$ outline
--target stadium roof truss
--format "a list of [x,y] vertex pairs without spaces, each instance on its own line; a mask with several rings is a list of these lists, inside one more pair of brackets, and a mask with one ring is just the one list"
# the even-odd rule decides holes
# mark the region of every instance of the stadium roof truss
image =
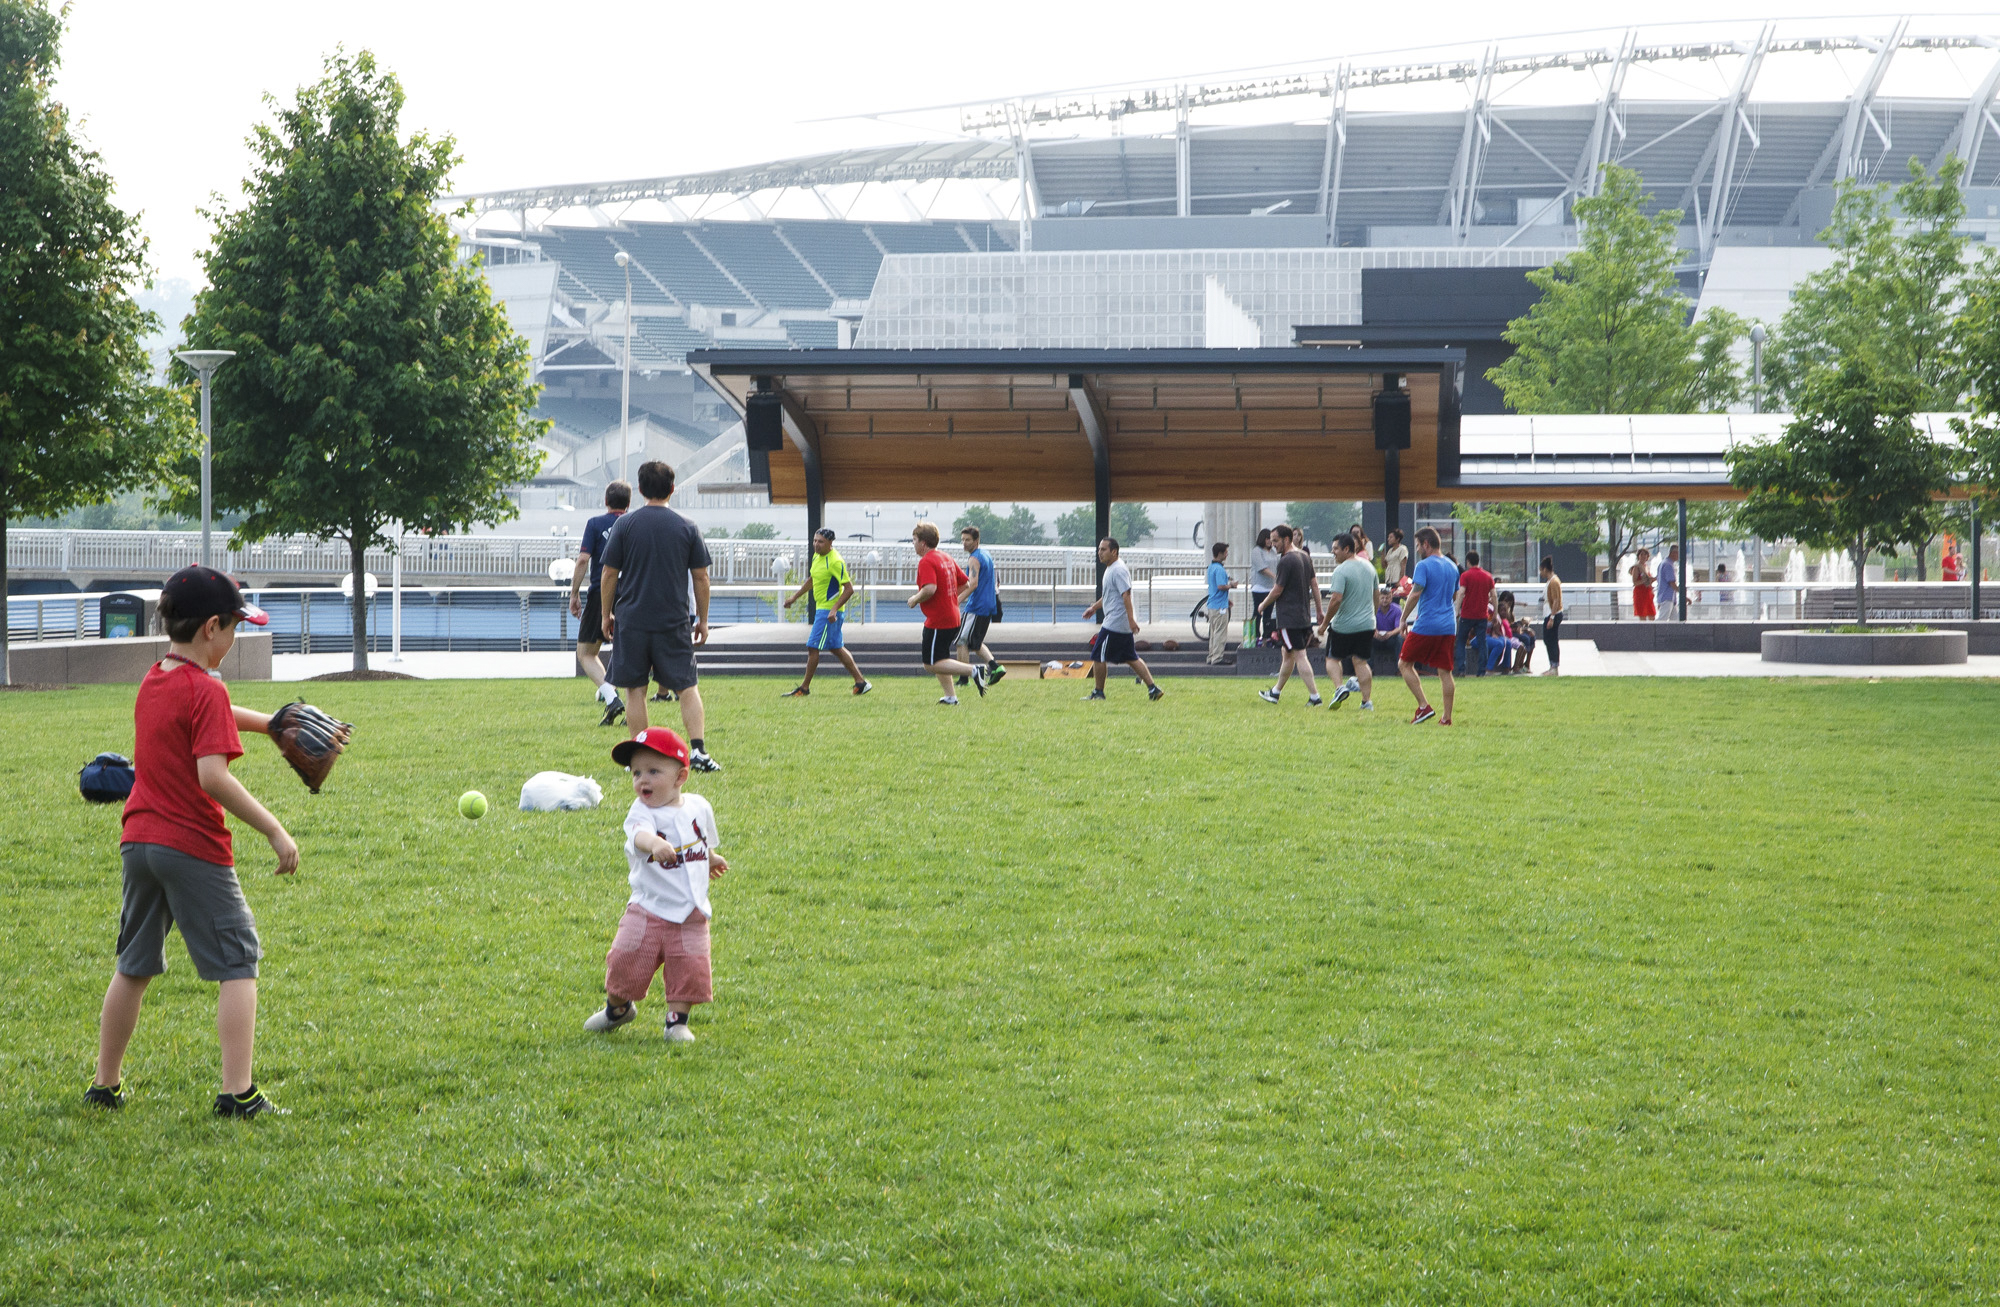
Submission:
[[[1904,19],[1880,36],[1790,34],[1772,22],[1741,41],[1645,41],[1637,29],[1595,48],[1508,54],[1494,46],[1470,58],[1324,67],[1242,77],[934,107],[954,112],[960,139],[838,152],[705,173],[471,194],[471,225],[529,230],[557,213],[581,211],[601,225],[616,225],[618,206],[658,200],[673,214],[689,198],[727,197],[766,213],[772,195],[812,194],[829,217],[845,217],[826,196],[828,186],[981,181],[1028,222],[1074,216],[1311,213],[1323,218],[1326,243],[1361,228],[1418,228],[1444,235],[1420,243],[1474,244],[1474,227],[1512,227],[1502,244],[1564,217],[1564,203],[1594,193],[1602,163],[1638,168],[1659,205],[1687,213],[1700,264],[1730,228],[1798,226],[1805,192],[1845,179],[1894,178],[1909,156],[1934,166],[1952,152],[1967,160],[1969,184],[2000,185],[1999,42],[1994,36],[1917,33]],[[1897,55],[1919,53],[1987,59],[1968,95],[1919,98],[1884,94]],[[1842,98],[1759,99],[1774,61],[1835,55],[1861,67]],[[1194,123],[1196,112],[1302,96],[1325,102],[1311,117],[1251,127]],[[1460,110],[1363,109],[1356,97],[1424,86],[1459,88]],[[1536,79],[1557,72],[1589,74],[1598,84],[1594,100],[1562,103],[1523,103]],[[1665,98],[1659,88],[1690,85],[1690,71],[1721,90],[1706,97]],[[1149,114],[1171,125],[1155,136],[1123,135],[1124,121]],[[1109,136],[1046,136],[1087,121],[1110,124]],[[1651,99],[1632,93],[1640,73],[1653,74]]]

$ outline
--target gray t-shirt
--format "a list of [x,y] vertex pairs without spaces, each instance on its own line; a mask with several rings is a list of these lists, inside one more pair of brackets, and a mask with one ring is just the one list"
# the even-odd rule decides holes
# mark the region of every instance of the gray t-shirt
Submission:
[[1132,633],[1132,625],[1126,614],[1125,595],[1133,589],[1128,567],[1120,560],[1109,565],[1103,575],[1103,628],[1115,632]]
[[1376,575],[1372,566],[1358,557],[1351,558],[1335,567],[1328,586],[1340,600],[1332,625],[1339,633],[1350,634],[1373,630],[1375,626],[1374,598]]
[[1267,593],[1274,588],[1274,569],[1279,556],[1274,550],[1254,545],[1250,552],[1251,572],[1249,587],[1253,593]]
[[1276,570],[1278,586],[1283,591],[1271,609],[1276,626],[1282,629],[1297,629],[1311,626],[1311,602],[1316,579],[1305,554],[1293,548],[1278,559]]
[[682,631],[693,622],[691,570],[710,567],[710,555],[698,527],[669,507],[649,505],[625,513],[607,534],[602,563],[619,571],[614,614],[619,629],[637,632]]

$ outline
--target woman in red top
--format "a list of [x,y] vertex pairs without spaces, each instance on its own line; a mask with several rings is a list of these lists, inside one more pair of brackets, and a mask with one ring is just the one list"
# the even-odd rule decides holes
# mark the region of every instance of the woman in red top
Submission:
[[1633,605],[1635,617],[1641,620],[1653,620],[1658,616],[1654,593],[1655,578],[1649,567],[1650,551],[1646,549],[1639,549],[1635,563],[1628,571],[1634,584]]

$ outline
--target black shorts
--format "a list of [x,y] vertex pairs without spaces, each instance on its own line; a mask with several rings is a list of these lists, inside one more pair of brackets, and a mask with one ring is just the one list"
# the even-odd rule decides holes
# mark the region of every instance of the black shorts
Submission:
[[1113,631],[1107,628],[1101,628],[1091,642],[1092,660],[1097,663],[1131,663],[1138,660],[1133,633]]
[[1312,628],[1308,626],[1296,628],[1281,628],[1278,633],[1282,647],[1291,650],[1307,650],[1315,643]]
[[605,642],[601,626],[600,591],[595,585],[586,590],[577,635],[578,644],[601,644]]
[[697,686],[698,678],[691,626],[671,631],[635,631],[621,626],[613,646],[607,679],[616,688],[641,692],[650,680],[665,688],[678,693]]
[[1372,627],[1366,630],[1350,633],[1343,633],[1336,630],[1329,632],[1326,655],[1330,658],[1339,658],[1350,675],[1354,673],[1355,661],[1366,664],[1371,656],[1375,645],[1375,631]]
[[992,620],[991,615],[975,615],[967,614],[958,632],[958,642],[966,646],[968,652],[978,649],[984,645]]
[[924,665],[928,666],[951,658],[959,628],[934,628],[926,627],[923,632],[922,659]]

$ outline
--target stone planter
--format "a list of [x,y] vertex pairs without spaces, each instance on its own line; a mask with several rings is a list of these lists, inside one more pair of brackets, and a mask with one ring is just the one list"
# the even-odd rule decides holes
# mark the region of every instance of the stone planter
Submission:
[[1942,630],[1918,633],[1844,633],[1797,631],[1766,631],[1761,638],[1762,661],[1770,662],[1833,665],[1938,665],[1967,663],[1968,641],[1965,631]]

